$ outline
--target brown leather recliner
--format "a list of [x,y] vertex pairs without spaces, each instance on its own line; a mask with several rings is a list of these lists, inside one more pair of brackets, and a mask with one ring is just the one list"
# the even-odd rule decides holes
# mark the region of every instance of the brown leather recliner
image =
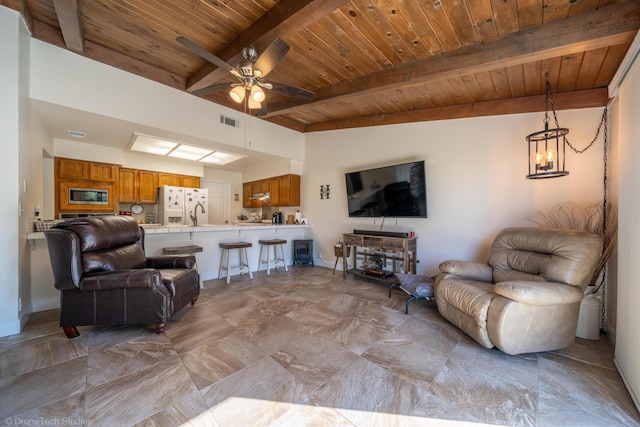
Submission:
[[155,324],[157,333],[162,333],[172,315],[190,303],[194,304],[200,292],[199,279],[194,256],[166,256],[145,258],[144,249],[144,231],[133,218],[125,216],[98,216],[68,220],[45,232],[54,278],[55,287],[61,291],[60,325],[69,339],[79,336],[76,326],[88,325]]
[[486,348],[496,347],[508,354],[515,354],[554,350],[566,347],[574,342],[580,306],[586,287],[594,272],[602,251],[602,239],[597,235],[583,231],[520,227],[505,229],[496,236],[489,253],[487,264],[459,261],[444,261],[439,267],[442,273],[438,275],[435,285],[435,300],[440,314]]

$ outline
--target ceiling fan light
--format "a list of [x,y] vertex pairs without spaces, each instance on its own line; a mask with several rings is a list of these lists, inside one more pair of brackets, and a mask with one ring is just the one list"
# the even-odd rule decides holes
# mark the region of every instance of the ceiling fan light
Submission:
[[260,86],[254,84],[251,89],[251,99],[256,102],[260,103],[265,100],[265,94],[263,90]]
[[244,100],[245,94],[245,90],[243,86],[236,86],[229,92],[230,96],[236,103],[240,103]]
[[248,108],[251,109],[260,109],[261,107],[261,103],[254,100],[253,97],[249,97],[248,102]]

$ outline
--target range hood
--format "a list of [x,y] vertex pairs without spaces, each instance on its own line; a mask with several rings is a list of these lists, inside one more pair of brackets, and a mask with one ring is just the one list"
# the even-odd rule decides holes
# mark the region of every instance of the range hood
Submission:
[[263,193],[254,193],[250,198],[250,200],[264,200],[269,199],[269,192],[265,192]]

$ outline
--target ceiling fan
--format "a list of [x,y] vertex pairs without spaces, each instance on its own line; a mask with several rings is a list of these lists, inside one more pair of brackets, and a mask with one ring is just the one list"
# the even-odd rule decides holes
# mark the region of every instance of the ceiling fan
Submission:
[[194,42],[183,36],[178,36],[176,40],[197,55],[220,68],[229,72],[237,78],[238,82],[232,83],[222,83],[191,92],[198,96],[204,96],[231,88],[229,93],[232,99],[239,104],[245,101],[245,105],[250,109],[259,109],[266,114],[266,109],[263,104],[266,97],[264,89],[272,90],[287,96],[310,100],[314,97],[315,93],[298,87],[276,82],[266,82],[265,78],[282,60],[290,48],[288,44],[277,37],[260,55],[253,47],[245,47],[242,52],[243,60],[235,67],[211,53]]

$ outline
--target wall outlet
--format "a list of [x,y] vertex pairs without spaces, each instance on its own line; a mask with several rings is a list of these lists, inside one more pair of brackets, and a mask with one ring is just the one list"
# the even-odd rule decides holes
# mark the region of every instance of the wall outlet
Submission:
[[21,312],[22,310],[22,301],[21,297],[19,297],[18,302],[19,308],[18,306],[18,311]]

